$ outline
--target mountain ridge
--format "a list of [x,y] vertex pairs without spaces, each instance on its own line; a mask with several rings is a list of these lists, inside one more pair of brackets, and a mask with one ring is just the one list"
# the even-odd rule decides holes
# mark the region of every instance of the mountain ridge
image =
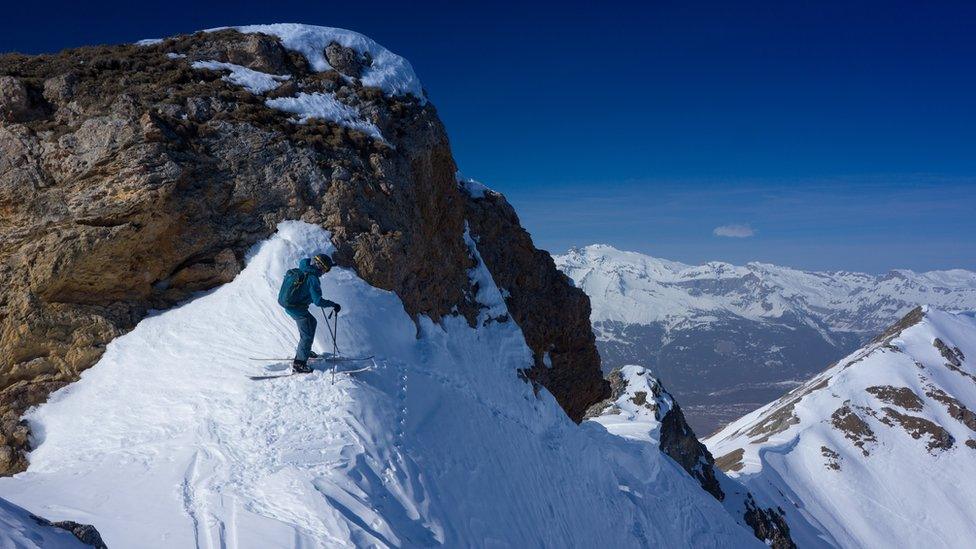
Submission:
[[833,273],[810,272],[756,262],[741,267],[720,261],[694,266],[596,244],[554,257],[558,267],[589,295],[592,309],[591,317],[605,371],[633,362],[650,366],[682,403],[691,426],[703,435],[779,396],[783,389],[800,384],[827,364],[855,350],[919,303],[955,310],[976,309],[976,274],[965,270],[935,271],[920,274],[898,269],[882,276],[840,271]]
[[841,547],[900,545],[959,546],[976,534],[976,508],[970,496],[976,469],[976,371],[971,358],[976,351],[976,317],[919,306],[877,338],[777,400],[736,421],[704,440],[722,469],[754,491],[779,502],[801,547],[806,539],[813,546],[826,541]]

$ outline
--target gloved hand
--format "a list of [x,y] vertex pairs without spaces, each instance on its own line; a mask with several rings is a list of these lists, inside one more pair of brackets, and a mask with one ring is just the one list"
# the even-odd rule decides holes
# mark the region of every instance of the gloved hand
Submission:
[[332,307],[335,313],[337,314],[340,312],[341,308],[341,306],[337,303],[333,302],[332,305]]

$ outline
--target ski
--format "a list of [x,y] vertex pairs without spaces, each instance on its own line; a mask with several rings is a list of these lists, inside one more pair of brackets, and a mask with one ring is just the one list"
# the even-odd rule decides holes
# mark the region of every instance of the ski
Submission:
[[[291,377],[298,374],[292,372],[290,373],[273,375],[251,376],[247,376],[252,380],[257,381]],[[351,370],[337,370],[333,373],[346,374],[351,374],[374,370],[372,366],[365,367]]]
[[281,378],[291,377],[294,373],[290,373],[286,374],[275,375],[253,376],[249,376],[249,379],[256,381],[272,379]]
[[[309,358],[307,362],[337,362],[360,361],[369,360],[373,359],[375,355],[368,355],[370,356],[358,357],[348,357],[340,356],[336,357],[330,356],[324,356],[313,358]],[[250,360],[268,362],[273,362],[292,361],[294,358],[263,358],[249,357]]]
[[374,358],[374,354],[369,356],[361,357],[325,357],[317,359],[326,362],[343,362],[362,361],[371,360]]
[[342,373],[351,374],[374,370],[372,366],[368,366],[366,367],[350,370],[337,370],[336,373]]

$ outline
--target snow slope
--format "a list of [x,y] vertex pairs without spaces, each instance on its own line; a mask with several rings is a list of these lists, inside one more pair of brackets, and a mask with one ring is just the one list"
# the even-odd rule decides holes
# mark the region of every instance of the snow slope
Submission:
[[[334,386],[327,372],[256,382],[246,378],[264,369],[252,356],[290,356],[297,330],[274,301],[281,277],[301,256],[332,249],[327,231],[299,222],[283,222],[275,236],[252,249],[245,268],[234,281],[177,308],[146,318],[131,332],[111,342],[100,362],[27,416],[36,438],[29,471],[0,481],[0,496],[43,516],[94,524],[109,547],[344,547],[357,546],[542,547],[751,546],[758,542],[669,458],[648,442],[615,436],[597,423],[572,424],[545,389],[537,395],[516,373],[533,362],[517,324],[489,320],[506,306],[477,252],[476,241],[464,235],[478,264],[470,273],[485,309],[476,329],[459,316],[436,324],[426,318],[410,319],[396,295],[369,286],[347,269],[335,269],[322,279],[325,294],[344,305],[338,330],[341,350],[348,355],[376,354],[374,371],[338,376]],[[316,338],[320,351],[328,339],[322,323]]]
[[0,498],[0,549],[86,549],[91,547],[82,543],[69,531],[40,522],[26,510]]
[[780,399],[736,421],[705,441],[718,463],[752,491],[778,503],[786,512],[799,546],[835,545],[845,547],[969,547],[976,534],[976,386],[976,321],[971,315],[947,313],[933,309],[917,309],[880,337]]

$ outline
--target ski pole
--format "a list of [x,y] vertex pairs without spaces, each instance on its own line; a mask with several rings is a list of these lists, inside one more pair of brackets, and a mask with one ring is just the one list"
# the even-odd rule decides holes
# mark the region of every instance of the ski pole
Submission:
[[334,384],[336,369],[336,360],[334,360],[337,356],[338,352],[337,341],[337,334],[338,316],[336,313],[335,325],[335,329],[329,319],[335,312],[334,310],[327,315],[323,307],[319,307],[325,319],[330,336],[333,342],[333,352],[332,383]]
[[[333,356],[336,357],[338,353],[337,340],[338,317],[338,313],[333,308],[332,314],[335,314],[335,320],[333,328],[333,338],[334,351]],[[335,372],[336,374],[337,361],[333,361],[332,376],[332,382],[334,385]]]
[[338,324],[338,312],[333,311],[334,316],[335,315],[333,331],[334,355],[338,354],[337,340]]
[[[327,324],[329,334],[332,339],[333,343],[333,356],[337,355],[337,347],[336,338],[337,332],[333,330],[332,324],[329,320],[334,312],[327,315],[323,307],[319,307]],[[337,317],[336,320],[337,323]]]

